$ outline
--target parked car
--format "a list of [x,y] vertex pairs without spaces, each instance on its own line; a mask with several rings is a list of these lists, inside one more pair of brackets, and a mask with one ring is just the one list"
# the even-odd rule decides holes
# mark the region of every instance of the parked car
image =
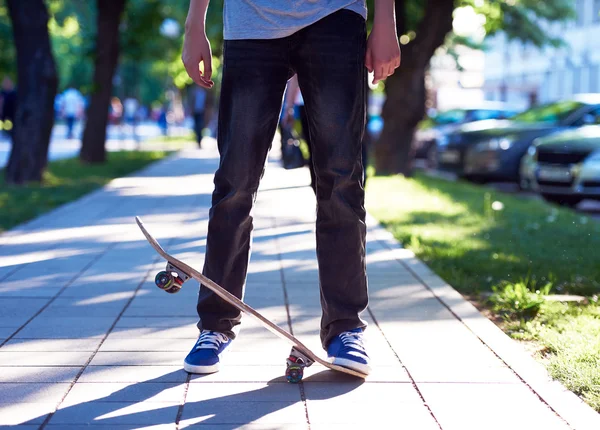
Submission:
[[600,126],[587,126],[572,130],[568,130],[535,140],[523,158],[520,167],[521,187],[539,192],[545,199],[551,202],[572,206],[576,205],[585,198],[600,200]]
[[519,182],[519,167],[521,161],[534,139],[571,128],[578,127],[588,124],[600,123],[600,94],[578,96],[572,100],[552,103],[536,107],[517,115],[511,120],[491,120],[466,124],[456,132],[449,135],[446,141],[439,147],[438,162],[441,168],[455,172],[460,176],[477,182],[500,181],[510,181]]
[[457,130],[462,124],[489,119],[504,119],[509,118],[517,114],[519,110],[504,103],[496,102],[485,102],[480,105],[467,108],[453,109],[442,112],[428,120],[424,121],[426,125],[415,133],[413,148],[416,158],[426,159],[430,161],[430,164],[435,164],[438,141],[442,140],[444,136]]

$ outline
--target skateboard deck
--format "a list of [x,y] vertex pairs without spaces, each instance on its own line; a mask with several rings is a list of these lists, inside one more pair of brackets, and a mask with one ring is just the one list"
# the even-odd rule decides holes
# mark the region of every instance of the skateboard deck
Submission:
[[332,370],[363,378],[368,376],[360,372],[330,363],[314,353],[299,340],[291,334],[266,318],[257,311],[204,275],[190,266],[167,253],[145,227],[141,219],[136,216],[136,222],[145,237],[150,244],[167,262],[166,270],[158,273],[155,277],[155,284],[160,288],[170,293],[175,293],[180,290],[184,282],[192,278],[208,288],[224,300],[246,314],[258,321],[261,325],[274,334],[292,345],[292,350],[287,360],[286,378],[289,382],[296,383],[301,381],[304,369],[316,362]]

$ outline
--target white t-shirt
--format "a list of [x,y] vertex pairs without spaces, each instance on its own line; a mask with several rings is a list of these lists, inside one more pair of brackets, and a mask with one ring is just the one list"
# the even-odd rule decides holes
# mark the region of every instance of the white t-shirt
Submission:
[[69,88],[63,93],[62,104],[63,112],[65,116],[70,117],[74,117],[78,116],[82,112],[84,103],[83,98],[80,92],[73,88]]
[[125,117],[130,119],[135,117],[137,113],[139,104],[137,100],[133,98],[127,98],[124,102],[124,111]]

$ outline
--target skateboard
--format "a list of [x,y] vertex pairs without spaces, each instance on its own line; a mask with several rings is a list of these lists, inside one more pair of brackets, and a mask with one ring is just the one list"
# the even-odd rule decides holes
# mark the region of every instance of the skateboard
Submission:
[[291,383],[297,383],[302,380],[305,368],[309,367],[316,362],[332,370],[344,373],[364,379],[367,375],[354,370],[330,363],[324,360],[314,353],[299,340],[288,332],[267,319],[257,311],[190,266],[167,253],[145,227],[141,219],[136,216],[136,222],[146,239],[159,255],[167,260],[166,269],[157,273],[155,277],[155,283],[157,287],[171,294],[178,292],[187,280],[194,279],[211,290],[224,300],[242,312],[258,321],[261,325],[274,334],[292,345],[292,349],[286,361],[286,379]]

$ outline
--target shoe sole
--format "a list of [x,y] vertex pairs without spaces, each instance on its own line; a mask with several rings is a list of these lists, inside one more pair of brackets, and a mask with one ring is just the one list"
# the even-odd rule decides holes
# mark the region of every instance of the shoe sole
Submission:
[[334,358],[329,358],[329,360],[332,364],[347,368],[367,375],[371,372],[371,367],[367,364],[363,364],[352,360],[341,358],[336,357]]
[[215,373],[219,371],[219,363],[212,365],[207,366],[195,365],[190,364],[184,361],[184,365],[183,367],[186,372],[194,374],[208,374]]

